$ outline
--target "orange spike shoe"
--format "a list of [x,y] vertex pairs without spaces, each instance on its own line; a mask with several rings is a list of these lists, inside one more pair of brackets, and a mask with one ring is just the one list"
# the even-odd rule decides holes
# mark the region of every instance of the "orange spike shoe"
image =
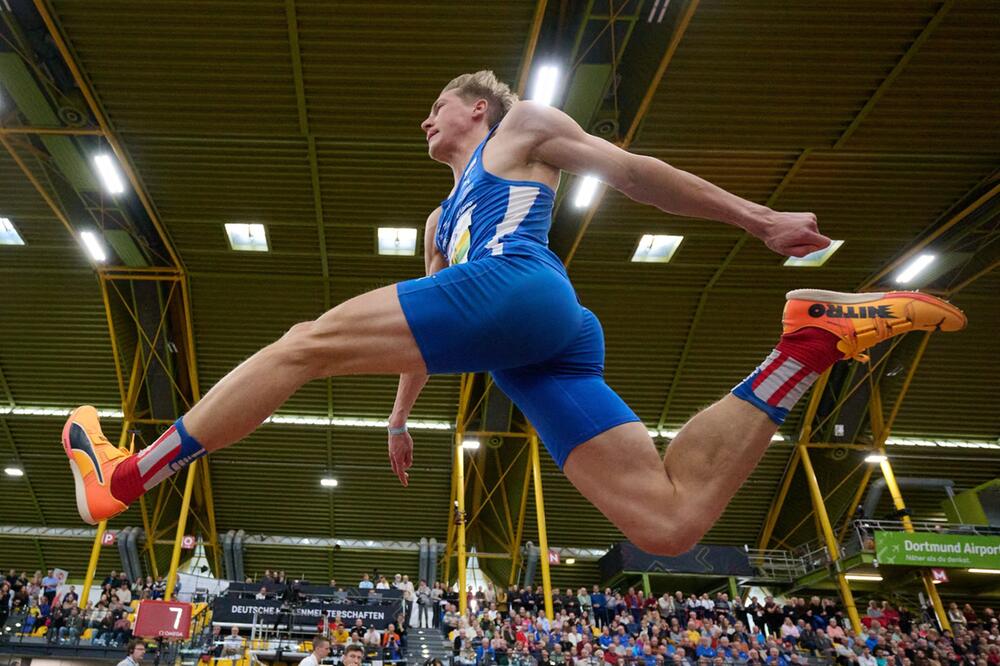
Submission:
[[845,357],[866,362],[870,359],[863,351],[892,337],[914,330],[927,331],[956,331],[965,328],[968,320],[963,312],[946,301],[924,293],[904,291],[873,293],[844,293],[820,290],[801,289],[788,292],[783,317],[783,333],[787,334],[806,327],[816,327],[831,332],[839,338],[838,347]]
[[128,505],[115,498],[111,492],[111,477],[116,467],[129,457],[128,453],[111,444],[101,430],[97,410],[90,405],[80,407],[73,411],[67,420],[62,433],[62,442],[74,476],[78,510],[85,523],[94,524],[112,517],[127,509]]

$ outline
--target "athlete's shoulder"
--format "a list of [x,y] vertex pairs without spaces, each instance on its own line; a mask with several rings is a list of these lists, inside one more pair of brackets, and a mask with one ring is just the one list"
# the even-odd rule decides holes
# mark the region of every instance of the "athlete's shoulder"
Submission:
[[514,103],[501,122],[498,131],[516,131],[520,133],[536,134],[541,137],[546,135],[558,128],[559,121],[565,114],[554,108],[534,101],[522,100]]

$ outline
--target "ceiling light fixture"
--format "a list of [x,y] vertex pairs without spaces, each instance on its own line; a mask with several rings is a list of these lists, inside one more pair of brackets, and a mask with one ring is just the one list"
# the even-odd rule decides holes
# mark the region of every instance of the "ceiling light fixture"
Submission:
[[877,464],[887,461],[887,456],[882,454],[871,454],[866,456],[864,460],[866,463]]
[[266,230],[263,224],[257,223],[226,223],[224,227],[232,250],[239,251],[246,251],[265,252],[269,251],[269,247]]
[[4,473],[8,476],[15,477],[24,477],[24,471],[21,467],[9,466],[4,469]]
[[339,484],[338,479],[329,477],[325,477],[320,479],[320,485],[323,487],[337,487]]
[[478,450],[480,447],[480,441],[477,439],[467,439],[462,442],[462,448],[468,450]]
[[932,440],[915,438],[904,437],[900,438],[890,438],[886,440],[886,445],[897,446],[904,446],[927,447],[982,449],[1000,450],[1000,442],[994,441],[969,440],[953,439],[938,439]]
[[786,259],[783,265],[787,267],[818,267],[823,265],[843,244],[844,240],[833,240],[827,247],[816,251],[802,257],[790,257]]
[[640,239],[631,259],[632,262],[658,263],[665,263],[669,262],[683,240],[683,236],[645,234]]
[[115,195],[123,193],[125,189],[124,183],[120,175],[117,167],[112,157],[105,153],[94,155],[93,160],[101,180],[108,193]]
[[378,254],[392,256],[415,256],[416,250],[417,228],[403,228],[379,227],[377,232],[378,238]]
[[896,277],[897,284],[906,284],[910,282],[928,267],[936,258],[935,254],[925,253],[918,256],[909,263],[906,266]]
[[556,95],[556,91],[559,81],[560,71],[558,67],[553,65],[544,65],[537,70],[530,93],[529,99],[545,105],[552,105]]
[[81,240],[92,259],[97,262],[106,262],[107,256],[103,246],[94,232],[88,231],[83,231],[80,235]]
[[25,243],[23,239],[18,232],[9,218],[4,217],[0,217],[0,245],[24,245]]
[[574,201],[575,208],[585,208],[591,205],[597,193],[600,182],[598,179],[592,176],[586,176],[580,180],[575,194]]
[[883,576],[876,574],[846,574],[845,578],[849,580],[859,581],[878,582],[883,581]]

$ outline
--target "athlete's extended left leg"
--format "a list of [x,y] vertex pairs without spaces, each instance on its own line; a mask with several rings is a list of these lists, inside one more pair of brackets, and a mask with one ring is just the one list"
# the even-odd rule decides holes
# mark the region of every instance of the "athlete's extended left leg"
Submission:
[[638,423],[621,424],[571,449],[563,468],[569,480],[637,546],[648,552],[671,555],[688,551],[713,524],[763,455],[779,424],[814,380],[840,358],[861,357],[864,350],[881,341],[911,330],[959,330],[965,326],[965,317],[957,308],[928,295],[906,292],[859,294],[801,290],[789,293],[784,315],[784,335],[773,353],[728,395],[690,420],[671,443],[661,463],[644,426]]

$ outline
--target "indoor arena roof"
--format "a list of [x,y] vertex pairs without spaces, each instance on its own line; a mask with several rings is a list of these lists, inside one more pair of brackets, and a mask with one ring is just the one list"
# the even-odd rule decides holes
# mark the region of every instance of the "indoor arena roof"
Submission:
[[[501,2],[152,1],[38,0],[49,12],[129,159],[188,275],[197,367],[202,393],[236,364],[298,322],[363,291],[421,274],[422,258],[377,255],[377,227],[419,227],[452,186],[449,170],[429,159],[419,124],[443,84],[459,73],[487,68],[514,83],[523,71],[574,52],[574,64],[603,66],[598,51],[612,34],[630,43],[611,63],[612,91],[602,88],[586,127],[637,121],[630,149],[663,159],[747,198],[782,209],[815,211],[822,231],[845,244],[820,268],[788,268],[759,242],[723,225],[665,215],[612,192],[603,197],[568,268],[583,303],[601,317],[607,337],[607,379],[653,430],[675,430],[697,410],[721,396],[765,356],[777,337],[784,292],[799,287],[851,290],[892,285],[894,261],[945,226],[936,246],[954,261],[953,270],[929,287],[950,295],[971,321],[962,334],[933,336],[894,425],[893,437],[997,442],[1000,436],[997,271],[1000,75],[1000,24],[990,0],[819,3],[721,2],[631,2]],[[379,429],[272,424],[210,460],[217,527],[266,534],[409,540],[447,535],[452,432],[418,431],[410,489],[403,490],[389,469]],[[0,248],[0,399],[12,408],[121,405],[107,318],[94,270],[83,252],[7,151],[0,151],[0,215],[14,222],[26,245]],[[9,413],[0,416],[0,459],[21,462],[26,478],[0,477],[0,524],[81,527],[58,438],[63,417]],[[707,540],[737,545],[755,544],[792,452],[801,414],[797,411]],[[286,415],[384,419],[394,401],[394,377],[344,377],[308,385],[281,409]],[[552,546],[604,547],[622,537],[545,460],[543,466],[549,540]],[[915,447],[892,449],[897,476],[951,477],[960,491],[1000,476],[1000,449]],[[92,177],[48,156],[68,147],[8,134],[27,167],[58,202],[68,189],[96,191]],[[35,567],[37,562],[83,572],[89,542],[0,537],[0,565]],[[335,567],[333,555],[302,548],[251,549],[248,571],[275,565],[316,577],[364,565],[356,554]],[[459,397],[459,377],[434,377],[414,410],[415,419],[454,424]],[[7,78],[20,45],[53,45],[33,7],[14,14],[23,42],[0,43]],[[630,262],[642,234],[684,235],[684,242],[668,264]],[[269,252],[233,252],[222,229],[228,221],[266,224]],[[794,527],[808,503],[805,486],[795,483],[777,534],[797,543],[814,537],[812,521]],[[859,452],[832,448],[815,456],[820,482],[832,489]],[[28,55],[35,82],[53,77],[66,107],[83,106],[71,80]],[[942,517],[938,495],[915,491],[906,495],[918,515]],[[557,582],[594,579],[594,566],[557,567]],[[43,124],[0,102],[3,125]],[[642,94],[660,64],[663,77],[640,114]],[[831,498],[844,513],[855,484],[848,483]],[[78,136],[68,148],[85,155],[97,139]],[[334,492],[317,484],[328,470],[340,479]],[[111,525],[140,525],[135,509]],[[541,19],[537,49],[530,44],[537,10]],[[536,539],[530,510],[524,538]],[[0,80],[0,95],[13,92],[10,78]],[[577,219],[561,208],[557,223]]]

